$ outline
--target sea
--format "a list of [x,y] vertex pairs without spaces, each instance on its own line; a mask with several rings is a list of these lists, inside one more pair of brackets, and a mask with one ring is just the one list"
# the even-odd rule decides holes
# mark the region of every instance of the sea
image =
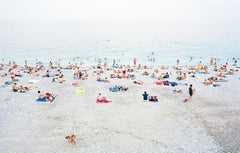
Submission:
[[133,65],[133,59],[137,58],[137,64],[153,66],[170,65],[176,65],[176,59],[180,60],[180,66],[191,65],[196,65],[200,60],[204,64],[209,64],[210,58],[215,58],[217,64],[233,63],[232,58],[240,58],[240,41],[235,39],[232,40],[228,38],[219,40],[207,34],[200,38],[198,33],[190,32],[186,29],[161,28],[161,24],[141,23],[118,21],[119,22],[97,21],[50,21],[2,20],[0,26],[0,63],[7,63],[11,60],[23,65],[25,60],[30,64],[34,65],[38,60],[45,64],[50,61],[64,65],[70,62],[85,65],[94,65],[100,62],[106,62],[111,65],[114,59],[118,64]]

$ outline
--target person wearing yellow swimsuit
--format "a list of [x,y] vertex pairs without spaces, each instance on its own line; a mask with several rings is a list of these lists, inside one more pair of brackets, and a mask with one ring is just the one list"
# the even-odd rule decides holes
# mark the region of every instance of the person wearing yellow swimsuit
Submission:
[[197,66],[197,67],[198,72],[201,68],[201,61],[200,61]]

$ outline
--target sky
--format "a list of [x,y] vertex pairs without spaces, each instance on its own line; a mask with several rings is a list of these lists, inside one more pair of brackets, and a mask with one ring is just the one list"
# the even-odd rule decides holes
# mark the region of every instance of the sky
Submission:
[[100,20],[170,20],[174,21],[183,20],[196,21],[194,20],[206,21],[210,21],[214,19],[216,21],[229,21],[234,23],[237,22],[239,23],[238,15],[240,14],[240,0],[0,0],[1,3],[0,8],[0,19],[65,19],[69,20],[73,19]]
[[236,40],[240,34],[240,21],[239,17],[240,11],[240,0],[0,0],[0,20],[41,20],[78,20],[83,21],[87,20],[92,21],[126,21],[130,23],[134,23],[138,22],[145,23],[157,24],[160,29],[166,30],[170,28],[171,31],[178,29],[188,30],[189,34],[198,30],[198,34],[204,33],[208,33],[208,35],[220,35],[222,38],[227,37],[228,39],[234,37]]

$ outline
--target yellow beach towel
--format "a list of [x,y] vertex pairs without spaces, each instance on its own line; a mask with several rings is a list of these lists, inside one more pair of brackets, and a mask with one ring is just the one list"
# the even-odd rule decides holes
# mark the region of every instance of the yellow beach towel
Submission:
[[84,93],[86,91],[82,89],[79,89],[75,92],[78,94]]

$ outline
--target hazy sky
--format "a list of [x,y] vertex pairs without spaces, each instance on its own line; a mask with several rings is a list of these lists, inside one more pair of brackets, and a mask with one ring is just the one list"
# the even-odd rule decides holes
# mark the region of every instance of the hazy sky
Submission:
[[207,21],[226,22],[239,23],[240,5],[240,0],[0,0],[0,18],[3,19],[77,19],[100,20],[104,19],[111,20],[168,20],[177,21],[181,20],[194,21]]
[[21,20],[25,19],[36,20],[85,20],[100,21],[104,20],[123,21],[128,21],[124,23],[132,23],[137,25],[136,22],[139,21],[148,24],[154,25],[154,22],[157,28],[163,31],[167,31],[167,35],[170,31],[179,35],[184,35],[184,34],[201,36],[204,39],[208,37],[226,39],[233,39],[238,40],[240,33],[240,20],[239,16],[240,12],[240,0],[0,0],[0,19],[16,19]]

